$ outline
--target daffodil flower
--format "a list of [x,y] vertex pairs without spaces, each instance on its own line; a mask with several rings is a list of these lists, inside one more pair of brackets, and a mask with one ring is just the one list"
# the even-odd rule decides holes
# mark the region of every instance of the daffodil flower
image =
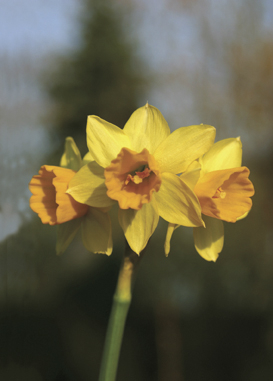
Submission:
[[51,166],[45,165],[40,168],[39,175],[33,176],[28,187],[33,194],[30,199],[30,206],[32,210],[38,214],[44,224],[54,225],[58,225],[56,250],[58,255],[63,253],[73,239],[80,227],[82,232],[82,239],[85,246],[90,252],[111,254],[112,250],[111,225],[109,215],[103,210],[98,208],[94,208],[82,203],[77,202],[73,197],[66,193],[69,183],[79,169],[91,159],[89,153],[82,159],[79,151],[73,139],[68,137],[65,143],[65,151],[61,159],[60,166]]
[[134,112],[126,124],[123,130],[95,116],[89,116],[87,123],[87,143],[90,154],[94,161],[82,167],[69,183],[68,193],[78,202],[94,207],[108,207],[116,203],[119,207],[119,221],[131,249],[138,254],[143,250],[156,227],[160,216],[167,221],[181,225],[194,227],[203,225],[200,204],[193,190],[177,174],[184,172],[191,163],[205,153],[214,144],[215,130],[212,126],[198,125],[180,128],[171,133],[168,124],[160,112],[154,107],[147,104]]
[[[212,148],[199,159],[199,161],[194,163],[188,172],[182,174],[183,179],[193,188],[199,200],[202,209],[203,219],[205,223],[205,227],[194,227],[194,239],[195,247],[199,254],[205,259],[209,261],[215,261],[222,250],[224,241],[224,227],[222,221],[233,222],[245,217],[252,207],[252,202],[251,198],[254,194],[254,188],[252,183],[249,179],[249,169],[245,167],[241,167],[242,157],[242,146],[240,138],[233,138],[220,141],[214,144]],[[170,240],[173,232],[178,226],[173,224],[169,224],[165,245],[165,252],[167,256],[170,249]]]

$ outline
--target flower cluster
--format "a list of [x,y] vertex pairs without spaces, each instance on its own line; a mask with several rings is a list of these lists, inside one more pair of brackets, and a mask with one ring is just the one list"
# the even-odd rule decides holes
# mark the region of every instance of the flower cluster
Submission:
[[147,104],[134,112],[122,130],[96,116],[89,116],[87,123],[87,143],[89,151],[83,160],[72,138],[66,138],[65,152],[61,160],[60,167],[42,166],[38,175],[33,177],[30,183],[31,197],[30,206],[37,213],[43,222],[58,226],[57,253],[62,253],[72,240],[79,228],[81,228],[83,243],[91,252],[112,254],[111,224],[108,212],[113,205],[118,205],[118,219],[131,249],[138,254],[143,250],[157,226],[160,216],[169,223],[165,245],[165,254],[169,253],[172,233],[179,226],[193,227],[195,247],[199,254],[207,260],[216,260],[223,246],[223,221],[234,222],[247,215],[252,205],[250,197],[254,195],[254,188],[249,178],[249,170],[245,167],[241,167],[242,153],[242,146],[239,138],[222,140],[214,144],[215,128],[204,124],[180,128],[171,133],[168,124],[160,112],[154,107]]

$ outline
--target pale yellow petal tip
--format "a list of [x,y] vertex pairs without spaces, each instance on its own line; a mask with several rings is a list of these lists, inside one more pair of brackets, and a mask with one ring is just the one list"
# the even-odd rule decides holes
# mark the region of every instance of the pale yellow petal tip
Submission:
[[170,242],[165,242],[164,247],[165,256],[168,257],[169,256],[170,248]]
[[235,138],[236,142],[238,142],[240,147],[242,148],[242,144],[241,137],[239,136]]
[[147,244],[146,242],[145,246],[141,249],[140,249],[134,246],[137,246],[132,242],[130,243],[127,238],[127,242],[132,251],[139,256],[140,256],[141,250],[142,252],[145,248]]
[[211,258],[211,261],[215,263],[219,256],[217,253],[217,256],[215,258]]
[[205,130],[206,128],[206,131],[212,134],[211,136],[213,139],[214,141],[216,134],[216,128],[213,126],[201,123],[200,126],[202,126]]
[[208,126],[208,129],[215,132],[216,135],[216,128],[213,126]]
[[198,250],[197,247],[195,247],[199,255],[204,259],[209,262],[213,262],[215,263],[219,256],[219,254],[213,253],[203,252],[202,250]]
[[112,253],[112,248],[108,249],[106,250],[108,251],[95,251],[92,253],[96,254],[100,254],[110,256]]

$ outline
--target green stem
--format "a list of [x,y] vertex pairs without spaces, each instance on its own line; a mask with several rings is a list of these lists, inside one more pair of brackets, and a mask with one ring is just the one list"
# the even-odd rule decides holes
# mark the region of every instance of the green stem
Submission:
[[129,249],[130,250],[126,250],[125,256],[119,274],[116,291],[113,300],[112,308],[108,325],[102,360],[99,381],[115,381],[123,335],[127,315],[131,300],[131,288],[133,271],[137,262],[139,261],[140,257]]

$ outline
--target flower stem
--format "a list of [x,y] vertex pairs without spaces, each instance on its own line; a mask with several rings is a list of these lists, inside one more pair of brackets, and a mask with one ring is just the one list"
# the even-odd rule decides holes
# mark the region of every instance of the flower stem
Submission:
[[112,308],[108,324],[102,360],[99,381],[115,381],[123,335],[126,319],[131,300],[131,292],[132,276],[137,262],[139,262],[140,256],[133,252],[128,245],[120,270],[115,295],[114,293]]

